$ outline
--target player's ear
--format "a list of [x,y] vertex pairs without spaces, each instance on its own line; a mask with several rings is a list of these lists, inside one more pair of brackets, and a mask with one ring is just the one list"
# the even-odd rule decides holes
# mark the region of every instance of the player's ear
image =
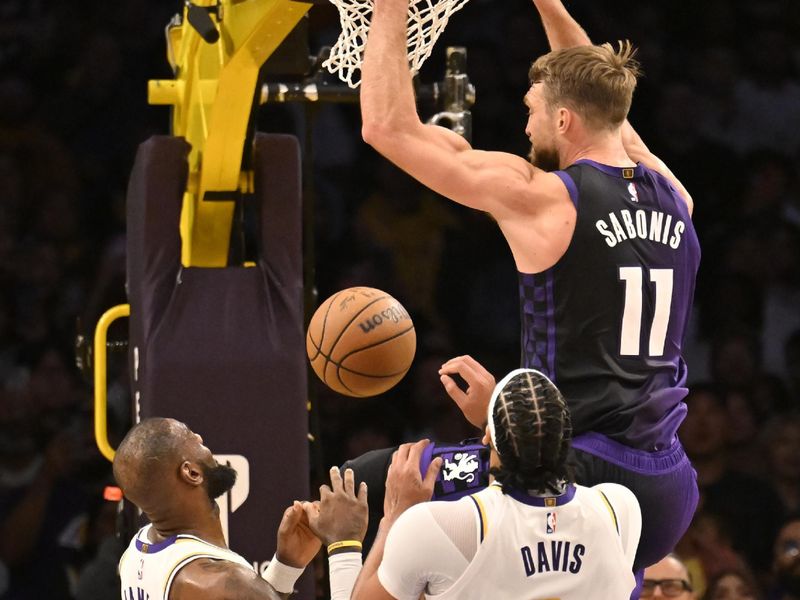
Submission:
[[573,116],[572,112],[568,109],[564,107],[560,107],[557,109],[556,122],[556,126],[558,131],[563,134],[568,131],[572,122]]
[[187,460],[181,464],[179,472],[180,478],[185,482],[193,486],[198,486],[202,484],[204,480],[203,473],[198,464]]
[[491,438],[489,429],[488,425],[487,425],[484,430],[484,435],[481,441],[482,444],[489,446],[490,444]]

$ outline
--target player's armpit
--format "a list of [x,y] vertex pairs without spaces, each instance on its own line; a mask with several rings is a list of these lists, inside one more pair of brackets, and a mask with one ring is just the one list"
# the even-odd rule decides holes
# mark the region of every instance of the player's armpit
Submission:
[[173,583],[169,595],[169,600],[275,600],[288,598],[288,594],[279,594],[265,581],[253,571],[232,562],[208,559],[198,559],[180,570]]

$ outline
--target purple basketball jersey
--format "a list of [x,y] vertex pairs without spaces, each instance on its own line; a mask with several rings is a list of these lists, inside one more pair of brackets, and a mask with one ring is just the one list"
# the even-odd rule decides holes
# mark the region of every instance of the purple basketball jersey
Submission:
[[699,244],[686,204],[665,177],[641,165],[634,168],[617,168],[583,160],[556,174],[563,180],[578,211],[575,229],[569,248],[555,266],[538,274],[519,274],[522,328],[522,366],[543,371],[556,383],[569,403],[575,435],[594,430],[630,447],[651,451],[669,448],[685,415],[686,371],[681,349],[690,313],[700,255]]

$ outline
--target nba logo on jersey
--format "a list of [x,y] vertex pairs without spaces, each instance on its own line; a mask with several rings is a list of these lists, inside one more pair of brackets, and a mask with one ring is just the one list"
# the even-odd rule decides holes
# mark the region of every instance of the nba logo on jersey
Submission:
[[639,203],[638,192],[634,182],[630,182],[627,189],[630,195],[630,199],[632,202]]
[[546,533],[551,534],[555,532],[556,526],[557,516],[555,512],[548,512],[546,516]]

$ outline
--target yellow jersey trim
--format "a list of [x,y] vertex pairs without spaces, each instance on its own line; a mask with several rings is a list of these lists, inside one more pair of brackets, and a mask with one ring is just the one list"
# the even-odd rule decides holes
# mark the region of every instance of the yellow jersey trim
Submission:
[[617,517],[614,509],[604,492],[598,490],[612,518],[617,532],[619,535],[619,526]]

